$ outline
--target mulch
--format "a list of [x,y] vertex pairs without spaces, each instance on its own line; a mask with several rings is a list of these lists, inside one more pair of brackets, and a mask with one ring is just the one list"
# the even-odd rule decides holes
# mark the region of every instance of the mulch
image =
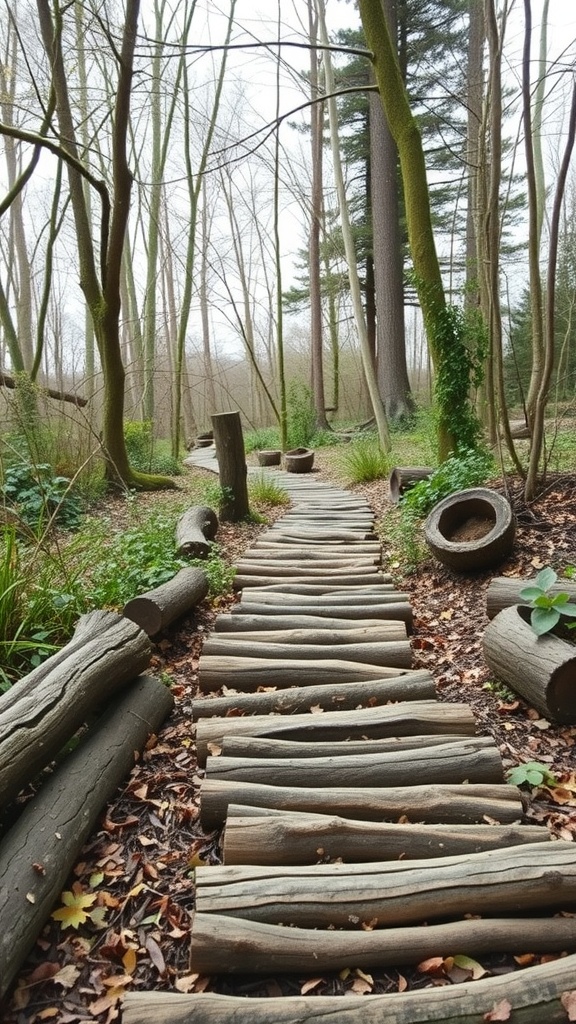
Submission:
[[[196,764],[190,705],[196,691],[198,660],[204,636],[211,630],[215,615],[231,602],[229,597],[202,608],[170,630],[156,643],[152,669],[171,674],[177,707],[157,737],[152,737],[123,789],[104,812],[68,882],[67,890],[79,911],[77,927],[51,917],[30,954],[3,1009],[3,1024],[109,1022],[121,1018],[121,998],[127,990],[205,991],[256,996],[382,993],[457,983],[471,976],[450,962],[435,958],[418,969],[383,970],[367,974],[356,969],[315,977],[280,977],[272,979],[205,977],[190,973],[188,958],[190,915],[194,907],[194,867],[220,862],[219,834],[203,832],[199,822],[199,786],[202,774]],[[415,613],[414,665],[433,671],[441,701],[468,701],[477,716],[479,730],[496,738],[506,768],[534,759],[549,767],[558,777],[559,785],[526,791],[530,799],[528,817],[565,839],[576,837],[576,728],[554,726],[491,678],[482,656],[481,641],[486,622],[485,593],[493,573],[454,574],[430,558],[419,565],[417,574],[403,576],[401,564],[392,565],[402,589],[409,593]],[[534,503],[526,506],[519,486],[509,493],[519,522],[514,553],[496,572],[503,575],[531,576],[548,564],[559,570],[576,563],[576,476],[554,478]],[[261,527],[222,527],[217,538],[225,557],[234,563]],[[517,958],[506,956],[483,957],[481,967],[491,974],[505,973],[544,960],[520,949]],[[353,488],[364,494],[379,517],[387,509],[387,490],[381,482]]]

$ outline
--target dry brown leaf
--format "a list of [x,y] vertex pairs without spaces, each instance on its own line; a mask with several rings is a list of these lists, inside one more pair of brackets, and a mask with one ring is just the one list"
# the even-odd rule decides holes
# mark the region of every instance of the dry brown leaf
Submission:
[[178,978],[175,982],[175,986],[176,990],[185,994],[194,991],[194,987],[197,980],[199,979],[200,975],[196,974],[190,974]]
[[161,976],[165,975],[167,970],[165,961],[159,945],[153,937],[149,935],[146,937],[145,944],[147,950],[154,965]]
[[570,990],[562,993],[560,997],[561,1002],[568,1015],[568,1020],[572,1022],[576,1021],[576,990]]
[[301,995],[304,995],[309,992],[316,988],[321,984],[325,983],[325,979],[321,977],[317,978],[310,979],[301,985]]
[[81,969],[73,964],[68,964],[59,970],[53,977],[53,982],[60,985],[65,989],[71,988],[76,982],[81,972]]
[[355,978],[349,990],[359,995],[364,995],[372,991],[373,985],[366,981],[362,978]]
[[406,978],[402,975],[398,973],[398,992],[402,993],[407,990],[408,984]]
[[494,1005],[491,1011],[488,1011],[488,1013],[484,1014],[483,1019],[487,1021],[506,1021],[510,1019],[512,1007],[507,999],[503,999]]
[[214,742],[207,742],[207,748],[212,756],[220,756],[222,753],[222,747]]

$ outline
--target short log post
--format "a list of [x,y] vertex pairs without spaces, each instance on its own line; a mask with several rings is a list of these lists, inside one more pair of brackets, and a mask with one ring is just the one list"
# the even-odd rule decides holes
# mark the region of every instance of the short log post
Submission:
[[220,485],[222,490],[222,503],[220,509],[221,518],[226,521],[237,522],[247,517],[249,513],[249,506],[247,484],[247,471],[241,422],[239,411],[216,414],[212,416],[216,454],[218,460]]
[[483,651],[486,662],[498,678],[505,682],[548,719],[563,724],[576,724],[576,689],[574,685],[576,670],[576,647],[551,634],[537,637],[530,627],[529,618],[530,612],[527,608],[512,606],[501,611],[489,624],[484,634]]
[[428,480],[434,470],[430,467],[396,467],[392,469],[389,480],[390,498],[393,503],[398,503],[404,494],[410,487],[423,480]]
[[208,506],[193,506],[184,512],[178,521],[176,527],[176,554],[187,557],[204,558],[208,556],[212,548],[212,544],[218,529],[218,517],[212,508]]
[[124,616],[136,623],[150,636],[156,635],[171,623],[201,602],[208,593],[209,586],[206,573],[201,569],[192,566],[183,568],[170,580],[156,588],[129,601],[123,609]]

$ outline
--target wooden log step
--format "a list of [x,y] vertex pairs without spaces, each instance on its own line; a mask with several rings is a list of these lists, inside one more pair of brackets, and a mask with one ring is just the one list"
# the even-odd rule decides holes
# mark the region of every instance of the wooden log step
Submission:
[[317,1020],[320,1009],[325,1019],[344,1024],[418,1024],[422,1021],[461,1024],[478,1024],[493,1007],[505,1002],[511,1006],[510,1019],[521,1024],[550,1024],[566,1020],[565,993],[573,989],[576,966],[576,954],[548,963],[528,968],[517,973],[449,986],[404,993],[367,996],[357,999],[344,999],[340,996],[322,996],[320,1002],[318,995],[262,998],[236,997],[209,994],[184,995],[161,992],[127,992],[123,999],[122,1014],[123,1024],[188,1024],[197,1018],[204,1024],[307,1024]]
[[370,529],[363,529],[355,531],[331,528],[327,526],[321,529],[307,529],[284,526],[273,527],[267,531],[267,536],[276,539],[280,542],[292,543],[296,542],[309,542],[313,544],[324,543],[334,541],[345,544],[359,541],[378,540],[376,533]]
[[265,691],[254,693],[227,694],[213,698],[200,698],[192,702],[193,719],[222,716],[234,713],[249,715],[277,714],[290,715],[316,708],[324,711],[341,710],[352,710],[360,705],[372,707],[385,705],[392,701],[435,700],[435,684],[430,674],[424,671],[406,673],[397,679],[390,679],[342,683],[335,687],[332,683],[316,686],[296,686],[271,692]]
[[231,804],[249,805],[256,808],[274,808],[284,811],[327,814],[375,822],[396,822],[400,818],[414,823],[463,824],[481,823],[487,819],[503,824],[517,822],[522,818],[524,811],[521,794],[517,788],[509,785],[416,785],[410,787],[408,804],[406,789],[367,787],[360,790],[350,787],[333,787],[326,789],[307,787],[287,787],[205,778],[201,787],[201,818],[205,829],[215,829],[223,824]]
[[381,630],[381,637],[389,639],[400,639],[406,636],[406,623],[399,620],[369,618],[356,620],[337,617],[338,613],[334,611],[334,617],[310,616],[290,614],[290,608],[285,616],[267,616],[247,614],[222,614],[217,617],[214,626],[215,633],[252,634],[258,632],[264,640],[264,634],[274,636],[280,629],[283,635],[292,631],[321,634],[324,626],[328,635],[347,633],[352,636],[360,636],[364,631]]
[[406,602],[410,599],[407,593],[398,591],[393,583],[377,581],[379,582],[360,586],[353,589],[345,585],[326,585],[293,583],[287,582],[259,588],[257,593],[248,591],[240,596],[241,601],[244,605],[250,602],[290,605],[296,606],[303,602],[310,605],[350,606],[350,602],[376,605],[381,603]]
[[478,852],[531,843],[550,842],[551,833],[542,826],[514,825],[510,826],[474,825],[384,824],[321,814],[315,815],[274,810],[262,815],[257,809],[231,804],[228,810],[223,840],[223,862],[227,865],[295,865],[316,864],[320,858],[339,859],[346,863],[359,863],[379,860],[424,859]]
[[273,924],[283,923],[312,928],[332,926],[349,929],[368,921],[384,926],[405,925],[468,914],[501,915],[553,909],[570,909],[576,900],[576,844],[559,840],[551,843],[541,843],[423,861],[378,862],[367,864],[321,864],[292,867],[199,867],[196,872],[196,907],[199,912],[221,914]]
[[211,778],[296,787],[309,784],[312,777],[316,788],[336,786],[364,787],[369,785],[387,787],[412,786],[418,779],[426,778],[429,784],[470,783],[499,783],[503,781],[502,761],[497,747],[491,737],[465,738],[457,742],[403,752],[333,756],[314,758],[264,758],[256,759],[220,756],[208,756],[206,763],[206,775]]
[[321,714],[307,713],[287,716],[279,715],[210,718],[200,720],[196,726],[197,755],[199,764],[205,764],[208,742],[221,743],[224,735],[260,736],[290,740],[303,740],[327,742],[367,737],[372,739],[412,735],[444,735],[451,734],[473,736],[475,732],[475,720],[469,705],[456,703],[439,706],[436,701],[419,701],[381,707],[348,711],[326,712]]
[[380,552],[353,552],[349,549],[345,551],[341,549],[333,553],[311,549],[307,552],[300,548],[292,548],[284,546],[279,546],[275,548],[257,548],[253,547],[244,552],[243,559],[250,563],[259,562],[282,564],[287,563],[300,566],[339,567],[346,565],[380,565]]
[[277,562],[266,559],[258,559],[252,562],[242,559],[236,565],[239,575],[248,575],[262,577],[273,577],[277,579],[299,577],[310,577],[309,582],[314,582],[315,577],[324,578],[338,583],[341,577],[365,577],[360,582],[364,584],[371,581],[371,577],[377,578],[381,570],[373,564],[360,565],[346,564],[333,566],[312,565],[308,563],[292,565],[281,560]]
[[[527,602],[522,602],[519,595],[522,589],[535,584],[535,578],[494,577],[491,581],[486,592],[486,610],[488,618],[492,619],[505,608]],[[576,584],[569,580],[563,580],[554,584],[549,588],[549,592],[552,596],[562,593],[567,593],[571,602],[576,602]]]
[[[359,569],[352,575],[344,575],[338,571],[319,570],[317,575],[306,569],[306,575],[299,576],[298,572],[303,570],[298,570],[292,575],[288,572],[283,573],[273,569],[273,574],[251,575],[246,573],[238,574],[234,577],[233,586],[236,591],[247,587],[261,587],[281,581],[286,578],[290,578],[295,582],[306,584],[316,582],[328,584],[336,580],[341,584],[351,588],[364,585],[367,579],[377,580],[377,573],[368,574],[365,570]],[[346,569],[341,571],[345,573]]]
[[[403,601],[371,605],[361,604],[354,604],[352,594],[349,607],[342,605],[309,605],[308,603],[293,606],[298,615],[330,618],[337,612],[338,616],[352,620],[362,620],[366,614],[388,620],[392,619],[406,622],[407,632],[412,632],[413,613],[411,605]],[[283,616],[291,605],[247,602],[243,598],[242,603],[232,607],[231,614],[234,616],[246,613],[253,615],[272,616]],[[401,597],[407,595],[394,595]]]
[[[296,646],[313,644],[318,645],[357,644],[406,641],[406,624],[390,620],[374,621],[374,625],[366,627],[355,627],[353,620],[343,620],[346,624],[345,629],[315,628],[284,628],[264,630],[257,629],[238,631],[228,630],[223,637],[216,636],[216,641],[230,643],[239,642],[246,643],[257,642],[288,644]],[[228,618],[232,624],[241,617],[229,615]],[[207,649],[213,638],[205,642],[203,650],[210,653]],[[252,619],[255,624],[259,624],[259,617],[253,615]]]
[[274,552],[274,556],[278,557],[285,553],[287,557],[292,553],[300,553],[302,557],[308,557],[308,552],[312,558],[316,555],[347,555],[359,553],[380,558],[382,549],[380,542],[358,542],[342,545],[334,543],[323,545],[319,552],[317,544],[310,542],[306,544],[279,542],[268,538],[267,534],[262,534],[252,545],[249,552],[256,552],[260,555],[264,552]]
[[[245,660],[265,662],[264,673],[277,672],[276,660],[282,663],[278,667],[285,678],[290,671],[290,663],[306,661],[315,662],[329,660],[390,668],[410,668],[412,663],[412,652],[409,640],[359,643],[348,643],[338,642],[333,644],[305,643],[257,642],[243,639],[237,640],[231,639],[231,633],[205,641],[200,662],[200,677],[204,674],[205,658],[223,658],[227,663],[232,659],[240,659],[240,669],[246,669]],[[277,685],[274,678],[269,677],[267,685]],[[295,685],[302,681],[293,676],[291,682]],[[220,670],[229,674],[228,663]],[[213,673],[215,666],[213,660],[209,665]],[[225,684],[230,685],[233,677],[229,677]],[[356,678],[375,678],[371,676],[356,676]],[[259,678],[262,683],[262,672],[259,671]],[[299,663],[296,671],[302,671]],[[316,682],[323,681],[317,677]],[[322,679],[326,680],[324,672]],[[250,681],[249,688],[253,689]]]
[[378,753],[404,752],[426,746],[430,747],[463,740],[465,736],[452,735],[448,736],[414,736],[377,739],[345,740],[337,742],[319,742],[291,741],[258,737],[247,737],[230,735],[223,738],[222,753],[229,756],[260,758],[265,757],[279,758],[316,757]]
[[[195,913],[192,922],[190,956],[190,969],[197,974],[261,974],[310,973],[312,963],[316,972],[339,971],[354,965],[365,971],[374,968],[415,965],[432,956],[454,956],[456,950],[469,957],[528,950],[540,953],[559,953],[576,946],[576,919],[515,918],[468,920],[426,926],[365,930],[356,932],[297,928],[285,928],[253,921],[237,920],[221,915]],[[390,1020],[383,1005],[381,1022]],[[312,1016],[299,1019],[314,1020]],[[326,997],[321,997],[322,1008]]]
[[270,658],[211,655],[202,656],[199,668],[199,687],[202,692],[212,692],[224,686],[232,686],[240,692],[252,692],[261,687],[271,686],[283,688],[295,685],[306,686],[329,684],[336,686],[341,683],[367,680],[396,678],[406,672],[406,668],[390,667],[328,657],[320,659],[313,657],[290,658],[279,662],[277,653]]

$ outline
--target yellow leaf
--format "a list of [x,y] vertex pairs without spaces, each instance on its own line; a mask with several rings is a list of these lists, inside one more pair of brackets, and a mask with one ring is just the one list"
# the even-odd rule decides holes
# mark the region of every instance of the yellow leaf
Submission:
[[126,972],[131,975],[133,974],[136,967],[137,961],[137,957],[135,949],[129,947],[126,952],[122,958],[122,962]]
[[86,912],[85,908],[91,907],[97,899],[96,894],[80,893],[76,894],[70,891],[65,891],[61,895],[63,905],[52,913],[51,917],[55,920],[60,921],[64,928],[69,927],[78,928],[81,924],[85,923],[89,916]]
[[355,968],[355,974],[366,982],[373,987],[374,983],[373,977],[369,974],[364,973],[360,968]]

